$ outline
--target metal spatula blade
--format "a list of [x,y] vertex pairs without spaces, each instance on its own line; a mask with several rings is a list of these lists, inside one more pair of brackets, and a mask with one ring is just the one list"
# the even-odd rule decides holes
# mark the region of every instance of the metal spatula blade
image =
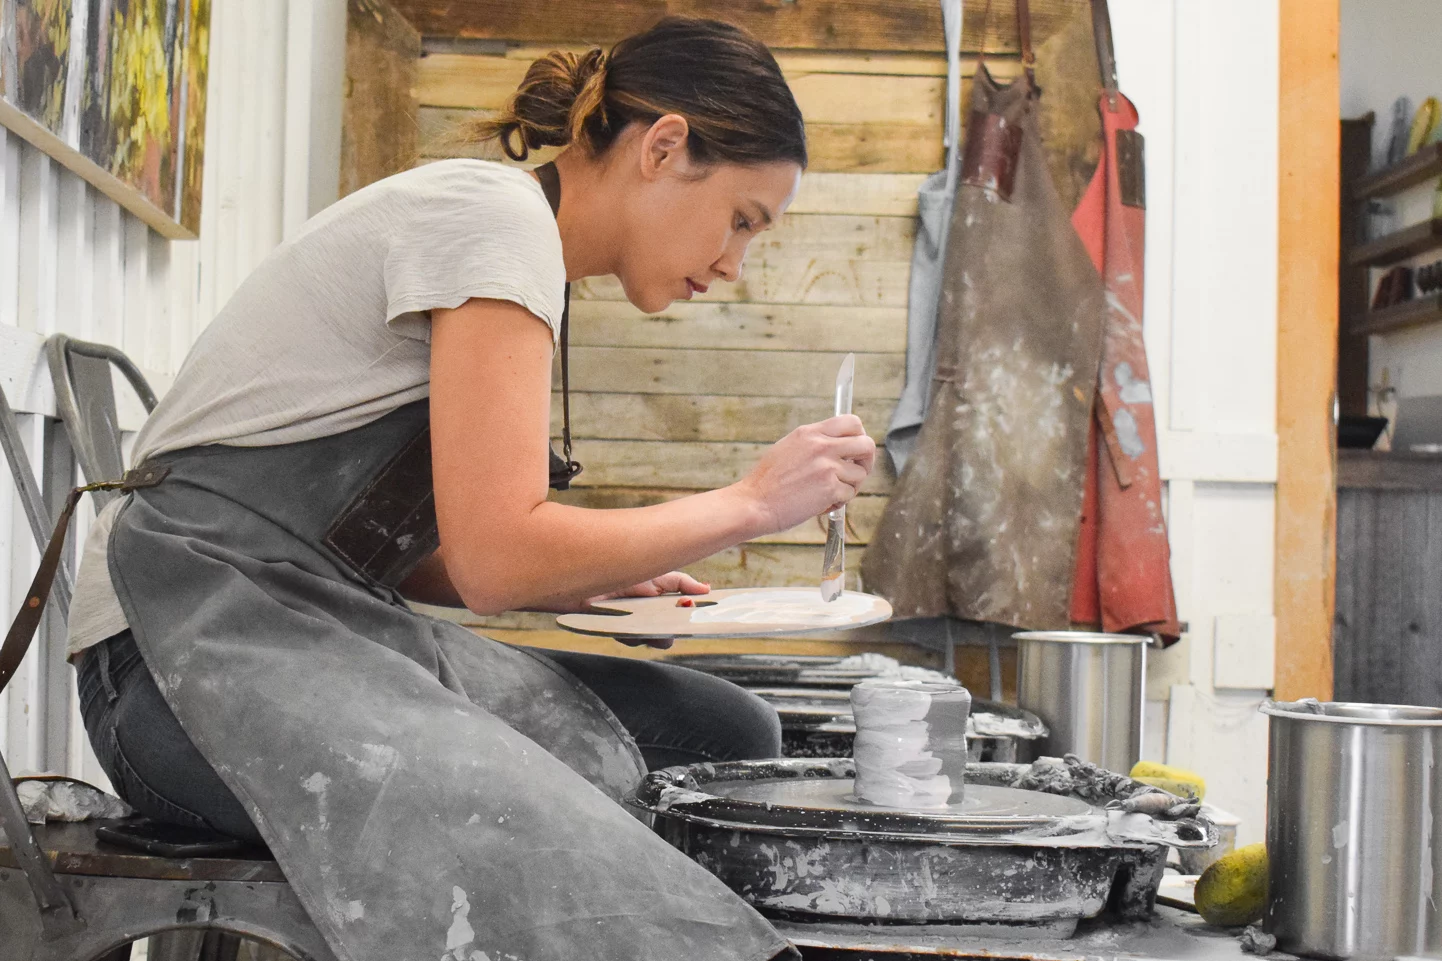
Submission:
[[[844,591],[845,539],[845,505],[828,513],[828,528],[823,560],[823,567],[820,590],[823,600],[829,602],[838,598]],[[855,360],[854,354],[849,353],[843,361],[836,377],[835,415],[851,414],[852,406]]]

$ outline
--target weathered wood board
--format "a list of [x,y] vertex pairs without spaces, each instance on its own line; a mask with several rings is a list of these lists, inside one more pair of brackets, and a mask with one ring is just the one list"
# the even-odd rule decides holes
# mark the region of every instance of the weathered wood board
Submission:
[[572,305],[570,343],[575,346],[684,348],[723,343],[734,349],[761,350],[794,350],[799,344],[818,351],[850,352],[903,352],[906,344],[906,311],[898,307],[851,307],[702,302],[678,302],[655,314],[645,314],[626,302],[578,300]]
[[349,0],[347,14],[346,77],[339,185],[341,197],[411,165],[418,152],[415,91],[422,47],[420,34],[384,0]]
[[[570,382],[573,390],[626,393],[668,393],[717,396],[825,397],[844,353],[796,350],[789,351],[620,347],[573,347],[570,351]],[[902,385],[904,358],[900,353],[857,354],[856,397],[884,399],[898,396]]]
[[[502,0],[395,0],[396,6],[426,36],[489,38],[513,41],[609,44],[646,28],[666,14],[682,14],[722,19],[745,27],[770,47],[856,51],[942,51],[944,47],[939,5],[929,0],[813,0],[779,3],[757,0],[531,0],[527,3]],[[1017,52],[1018,46],[1015,0],[996,0],[990,3],[966,3],[964,9],[964,39],[968,51]],[[1086,4],[1086,0],[1031,0],[1030,11],[1034,43],[1040,45]]]
[[[720,488],[741,480],[770,445],[763,443],[737,443],[661,441],[588,440],[575,443],[574,457],[586,468],[572,483],[573,487],[641,487],[691,490]],[[894,483],[889,461],[883,454],[878,456],[876,468],[860,489],[863,494],[888,494]]]
[[[798,426],[823,419],[831,412],[826,399],[810,397],[754,397],[624,393],[571,393],[572,431],[574,439],[640,440],[720,442],[746,441],[766,444],[774,442]],[[853,410],[874,440],[882,440],[894,401],[890,398],[854,400]],[[552,435],[559,438],[561,429],[561,395],[557,391],[552,398]]]

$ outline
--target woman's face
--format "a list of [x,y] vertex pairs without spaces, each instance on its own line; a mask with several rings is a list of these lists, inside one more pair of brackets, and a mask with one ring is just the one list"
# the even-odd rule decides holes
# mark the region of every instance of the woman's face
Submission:
[[663,117],[645,131],[630,131],[633,142],[620,152],[625,161],[624,175],[629,181],[617,273],[629,302],[648,314],[660,311],[676,300],[687,300],[719,281],[735,282],[740,279],[749,242],[762,231],[775,224],[793,200],[800,182],[801,167],[791,161],[751,165],[720,163],[704,166],[692,162],[685,148],[687,126],[681,117]]

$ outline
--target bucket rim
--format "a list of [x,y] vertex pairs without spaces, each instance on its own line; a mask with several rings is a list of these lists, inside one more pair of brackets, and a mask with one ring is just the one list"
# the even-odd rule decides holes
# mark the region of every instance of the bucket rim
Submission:
[[1118,634],[1078,631],[1027,631],[1013,634],[1012,639],[1018,641],[1033,641],[1059,643],[1074,643],[1090,645],[1125,645],[1136,644],[1145,645],[1152,639],[1146,635]]
[[1341,701],[1319,701],[1315,699],[1305,699],[1289,702],[1279,702],[1268,699],[1259,706],[1259,711],[1271,717],[1293,720],[1316,721],[1335,724],[1386,727],[1442,727],[1442,708],[1422,706]]

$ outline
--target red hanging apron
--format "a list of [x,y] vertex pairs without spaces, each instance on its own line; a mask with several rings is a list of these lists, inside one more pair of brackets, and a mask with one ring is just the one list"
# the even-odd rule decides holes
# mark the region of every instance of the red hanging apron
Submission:
[[1071,220],[1105,282],[1107,303],[1097,399],[1088,455],[1085,496],[1072,593],[1071,618],[1074,623],[1100,626],[1104,631],[1155,633],[1172,642],[1180,635],[1170,571],[1170,555],[1162,504],[1154,409],[1142,325],[1145,219],[1142,136],[1136,132],[1139,117],[1133,104],[1117,90],[1105,0],[1095,0],[1096,28],[1100,62],[1106,86],[1099,100],[1104,142],[1099,167]]

